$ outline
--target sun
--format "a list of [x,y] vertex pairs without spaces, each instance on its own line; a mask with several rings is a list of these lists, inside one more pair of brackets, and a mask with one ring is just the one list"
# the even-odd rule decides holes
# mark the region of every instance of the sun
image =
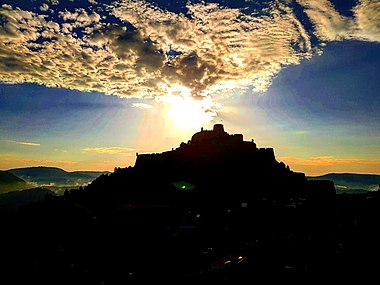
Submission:
[[175,125],[180,128],[187,129],[199,127],[209,123],[214,117],[214,112],[205,108],[206,102],[196,100],[192,98],[175,97],[169,105],[167,109],[167,114],[169,118],[173,123]]
[[167,104],[166,110],[166,114],[168,118],[172,123],[175,127],[183,129],[189,129],[198,128],[207,124],[210,123],[216,114],[215,105],[210,96],[199,99],[195,99],[191,96],[191,92],[188,88],[181,86],[175,86],[167,96],[162,100]]

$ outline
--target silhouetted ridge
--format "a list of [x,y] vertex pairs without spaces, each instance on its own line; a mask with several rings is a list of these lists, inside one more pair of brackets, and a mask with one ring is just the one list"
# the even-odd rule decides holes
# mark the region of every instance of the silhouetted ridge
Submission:
[[[273,197],[282,198],[316,196],[314,195],[330,196],[334,194],[334,184],[329,181],[307,181],[304,174],[291,171],[284,163],[276,161],[273,148],[258,148],[254,141],[245,141],[242,134],[227,134],[222,124],[216,124],[212,130],[202,130],[194,135],[187,143],[181,143],[179,147],[162,153],[142,154],[137,154],[135,166],[123,169],[119,167],[113,174],[101,176],[85,189],[88,193],[103,193],[103,191],[112,191],[126,198],[136,201],[163,202],[168,203],[174,199],[186,195],[186,203],[205,204],[212,202],[220,205],[241,203],[255,200],[259,197]],[[187,194],[183,194],[184,190],[189,190]]]
[[[224,131],[223,125],[217,123],[212,130],[202,130],[194,135],[187,143],[181,143],[179,147],[171,151],[155,154],[138,154],[135,166],[136,170],[151,175],[155,173],[175,179],[179,179],[192,182],[197,186],[207,186],[204,191],[218,190],[219,193],[227,191],[235,195],[239,194],[247,196],[256,195],[287,195],[291,194],[306,195],[306,180],[304,174],[291,171],[284,163],[276,161],[273,148],[258,148],[253,140],[244,142],[242,134],[229,134]],[[329,189],[334,189],[332,184]]]
[[86,184],[92,181],[96,178],[105,173],[106,172],[84,171],[80,171],[68,172],[62,169],[55,167],[48,167],[40,166],[38,167],[32,167],[18,168],[9,170],[7,171],[11,173],[25,180],[25,181],[39,185],[73,186],[78,186]]
[[27,183],[22,179],[20,178],[8,171],[0,171],[0,194],[19,190],[24,189],[27,187]]
[[337,190],[337,194],[348,193],[364,193],[370,191],[376,191],[379,189],[380,181],[380,175],[368,174],[343,173],[330,173],[321,176],[311,177],[309,179],[318,180],[330,180],[334,182]]

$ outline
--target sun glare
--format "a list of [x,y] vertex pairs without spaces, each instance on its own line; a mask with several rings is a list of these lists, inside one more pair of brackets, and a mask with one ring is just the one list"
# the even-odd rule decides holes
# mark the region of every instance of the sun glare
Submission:
[[185,87],[176,85],[170,89],[167,96],[163,96],[162,100],[167,106],[166,111],[167,116],[175,127],[185,129],[197,128],[207,124],[215,117],[216,113],[214,109],[215,105],[212,100],[209,96],[202,99],[194,99],[191,95],[191,90]]

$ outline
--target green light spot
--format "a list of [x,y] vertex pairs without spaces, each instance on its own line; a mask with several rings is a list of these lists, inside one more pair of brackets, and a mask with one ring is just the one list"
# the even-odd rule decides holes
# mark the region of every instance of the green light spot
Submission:
[[176,188],[180,190],[190,191],[196,188],[196,186],[186,181],[175,181],[171,183],[173,184],[172,185]]

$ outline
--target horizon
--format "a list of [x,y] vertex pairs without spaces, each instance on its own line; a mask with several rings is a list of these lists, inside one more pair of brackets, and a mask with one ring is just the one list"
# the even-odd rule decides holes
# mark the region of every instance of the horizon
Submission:
[[[69,173],[74,172],[108,172],[112,173],[114,171],[102,170],[95,170],[97,171],[91,170],[69,170],[62,168],[53,166],[33,165],[31,166],[21,167],[9,169],[1,169],[0,171],[6,171],[19,169],[28,168],[54,168],[64,170],[64,171]],[[339,174],[346,175],[380,175],[380,174],[372,173],[364,173],[336,172],[332,172],[330,173],[326,173],[319,175],[310,175],[312,176],[306,175],[306,177],[316,177],[328,175],[341,175]]]
[[189,140],[200,128],[211,129],[213,124],[222,123],[229,134],[242,133],[246,141],[253,139],[259,147],[273,147],[277,161],[283,161],[291,170],[313,176],[335,173],[369,174],[380,175],[380,81],[380,14],[380,4],[368,0],[356,1],[323,0],[318,2],[306,0],[287,1],[277,0],[260,3],[241,1],[160,1],[128,0],[106,1],[83,0],[75,1],[39,0],[29,3],[19,0],[4,0],[0,10],[0,120],[5,123],[0,125],[0,170],[35,166],[55,167],[70,171],[112,171],[117,167],[134,166],[136,153],[152,153],[170,150]]
[[[59,167],[51,165],[52,166],[46,165],[32,165],[30,166],[20,167],[8,169],[0,169],[2,171],[6,171],[25,168],[54,168],[58,169],[63,170],[70,173],[73,172],[108,172],[112,173],[114,171],[112,170],[95,170],[97,171],[87,169],[83,170],[76,170],[74,169],[70,170],[66,169],[63,167]],[[333,175],[339,174],[350,175],[356,175],[354,174],[363,175],[380,175],[380,174],[374,173],[369,173],[339,172],[328,172],[330,173],[326,173],[317,175],[305,175],[308,177],[314,177],[328,175],[332,174]],[[170,150],[165,150],[161,152],[170,151],[177,148],[173,148]],[[204,129],[203,126],[201,130],[205,130],[207,131],[209,129]],[[150,154],[148,153],[138,153],[141,154]],[[281,162],[281,160],[275,159],[280,162]],[[133,165],[129,165],[133,167],[134,167],[134,163]],[[137,152],[136,154],[136,159],[137,157]],[[130,166],[125,166],[128,167]],[[114,167],[117,168],[119,167]]]

